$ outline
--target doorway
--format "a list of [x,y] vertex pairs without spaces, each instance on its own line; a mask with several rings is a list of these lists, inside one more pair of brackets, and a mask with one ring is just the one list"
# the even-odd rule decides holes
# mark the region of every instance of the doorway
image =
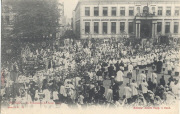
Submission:
[[145,20],[141,21],[141,37],[144,38],[151,38],[152,36],[152,21],[150,20]]

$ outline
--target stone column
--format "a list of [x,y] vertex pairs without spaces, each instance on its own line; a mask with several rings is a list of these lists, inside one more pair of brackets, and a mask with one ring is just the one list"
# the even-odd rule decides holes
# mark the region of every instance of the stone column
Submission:
[[102,22],[100,20],[99,25],[99,35],[102,35]]
[[138,23],[136,23],[136,38],[138,38]]
[[117,21],[116,24],[116,35],[119,35],[120,33],[120,22]]
[[171,20],[170,25],[170,33],[173,34],[174,32],[174,24],[173,20]]
[[127,19],[125,22],[125,31],[128,35],[129,33],[128,28],[129,28],[128,24],[129,26],[128,21]]
[[157,21],[153,21],[152,24],[152,38],[155,38],[157,33],[156,34],[157,28]]
[[155,23],[155,38],[157,35],[157,23]]
[[141,23],[139,23],[139,39],[141,36]]
[[152,21],[152,38],[154,38],[154,23]]
[[140,21],[137,21],[136,24],[136,38],[140,38]]
[[110,34],[111,34],[111,22],[109,20],[107,23],[108,28],[107,33]]
[[90,31],[89,35],[91,36],[89,36],[90,38],[94,37],[94,22],[92,20],[90,23]]
[[163,18],[162,25],[162,30],[161,31],[163,32],[161,32],[163,36],[165,33],[165,22]]

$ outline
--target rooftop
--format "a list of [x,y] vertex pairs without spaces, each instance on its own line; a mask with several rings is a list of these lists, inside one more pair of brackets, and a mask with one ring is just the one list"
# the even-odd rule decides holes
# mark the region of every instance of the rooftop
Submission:
[[79,0],[76,6],[75,10],[76,10],[80,3],[87,2],[98,2],[96,3],[100,2],[98,3],[103,2],[112,2],[110,3],[115,2],[172,2],[170,3],[175,2],[175,3],[178,2],[179,4],[180,0]]

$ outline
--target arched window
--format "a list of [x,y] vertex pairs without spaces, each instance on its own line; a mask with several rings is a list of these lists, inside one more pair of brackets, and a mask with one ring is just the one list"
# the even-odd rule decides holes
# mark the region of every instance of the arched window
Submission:
[[137,7],[137,13],[140,13],[140,7]]
[[155,14],[155,7],[152,7],[152,13]]
[[148,6],[144,6],[143,9],[143,13],[149,13],[149,7]]

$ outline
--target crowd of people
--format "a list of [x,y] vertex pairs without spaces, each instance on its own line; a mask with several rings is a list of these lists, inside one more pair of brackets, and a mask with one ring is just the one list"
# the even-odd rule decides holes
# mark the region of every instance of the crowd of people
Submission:
[[[152,105],[171,104],[175,102],[178,96],[179,74],[179,49],[178,45],[168,46],[170,45],[154,45],[150,42],[144,46],[140,44],[134,45],[130,44],[125,46],[123,42],[113,42],[113,40],[102,40],[101,42],[92,40],[82,40],[84,41],[68,39],[64,41],[64,46],[55,46],[52,48],[41,48],[39,47],[35,49],[30,46],[22,47],[21,56],[18,62],[15,59],[11,67],[5,67],[2,69],[1,86],[2,104],[9,106],[10,105],[17,105],[17,102],[24,106],[28,106],[29,102],[40,102],[40,104],[51,102],[57,105],[62,103],[71,107],[78,106],[86,107],[91,105],[112,106],[133,106],[141,105],[145,106]],[[125,79],[129,79],[129,82]]]

